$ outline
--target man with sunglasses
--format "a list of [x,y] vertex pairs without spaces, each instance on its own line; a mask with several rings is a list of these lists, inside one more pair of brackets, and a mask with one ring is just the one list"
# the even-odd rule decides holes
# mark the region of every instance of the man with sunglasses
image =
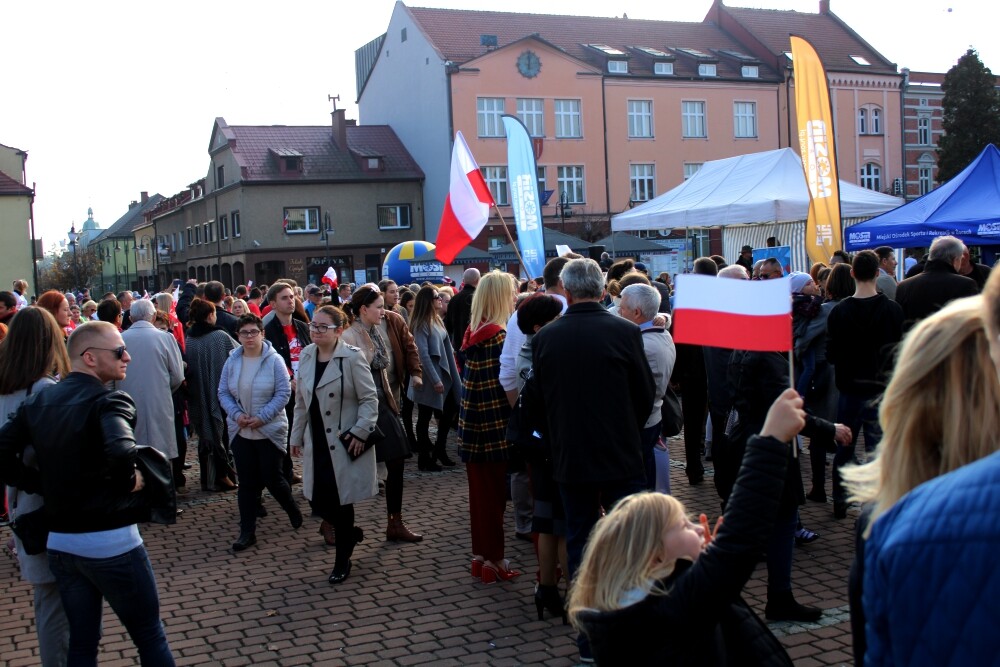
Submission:
[[[59,383],[28,397],[11,420],[0,431],[0,481],[43,496],[49,529],[47,544],[50,567],[55,576],[70,627],[69,664],[96,664],[102,619],[102,603],[105,598],[130,635],[143,665],[175,665],[160,619],[156,582],[137,524],[149,514],[128,501],[131,494],[143,489],[144,479],[136,468],[135,405],[126,392],[108,390],[105,383],[124,380],[130,357],[115,325],[104,322],[89,322],[79,326],[69,337],[68,350],[73,370]],[[30,444],[35,450],[38,470],[21,465],[23,449]]]
[[777,279],[783,277],[784,274],[780,262],[775,258],[767,258],[760,267],[758,280],[762,280]]

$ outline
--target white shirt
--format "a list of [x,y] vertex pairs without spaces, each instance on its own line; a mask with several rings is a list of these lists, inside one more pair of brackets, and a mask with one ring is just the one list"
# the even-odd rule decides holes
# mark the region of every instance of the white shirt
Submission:
[[[518,325],[516,310],[508,320],[505,339],[500,358],[500,368],[499,381],[504,391],[513,391],[518,389],[516,365],[518,354],[526,339],[526,335],[521,330]],[[555,294],[548,294],[560,301],[562,305],[562,314],[566,312],[569,305],[563,296]]]

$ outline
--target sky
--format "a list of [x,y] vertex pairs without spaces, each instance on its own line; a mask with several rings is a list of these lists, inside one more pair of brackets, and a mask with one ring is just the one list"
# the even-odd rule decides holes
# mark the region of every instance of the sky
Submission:
[[[86,220],[88,206],[103,229],[125,214],[141,191],[171,196],[207,174],[209,163],[207,149],[215,117],[224,117],[230,125],[321,125],[330,123],[328,95],[340,96],[339,108],[347,108],[347,118],[358,118],[353,51],[386,31],[395,0],[366,0],[361,4],[312,0],[292,0],[282,3],[216,1],[127,2],[113,0],[85,3],[56,0],[11,1],[3,9],[6,72],[0,100],[0,143],[28,151],[27,182],[36,186],[35,227],[47,250]],[[1000,42],[995,35],[1000,3],[984,0],[831,0],[831,9],[892,63],[918,71],[947,71],[970,46],[995,73],[1000,75]],[[510,0],[489,7],[504,11],[603,16],[627,14],[630,19],[701,21],[712,0],[548,0]],[[728,5],[818,12],[818,0],[728,0]],[[484,9],[476,0],[410,0],[409,6]]]

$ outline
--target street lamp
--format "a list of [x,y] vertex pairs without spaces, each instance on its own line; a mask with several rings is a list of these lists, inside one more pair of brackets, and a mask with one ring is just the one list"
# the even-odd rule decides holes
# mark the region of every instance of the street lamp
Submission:
[[323,238],[325,245],[325,265],[323,269],[324,273],[330,267],[329,258],[329,237],[332,232],[330,213],[325,211],[324,216],[324,225]]
[[74,289],[78,291],[80,286],[77,256],[77,248],[79,236],[75,229],[75,223],[73,223],[68,233],[69,245],[71,245],[73,249],[73,258],[75,285]]

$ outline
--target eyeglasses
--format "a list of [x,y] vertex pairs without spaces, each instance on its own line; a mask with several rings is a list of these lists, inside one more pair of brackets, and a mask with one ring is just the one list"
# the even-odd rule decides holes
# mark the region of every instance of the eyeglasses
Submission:
[[318,324],[312,321],[309,325],[310,330],[321,333],[325,333],[332,329],[335,330],[340,327],[334,325]]
[[126,352],[127,350],[125,345],[114,348],[110,348],[90,347],[86,348],[80,355],[81,358],[85,354],[90,350],[100,350],[113,352],[118,360],[121,360]]
[[237,333],[240,337],[249,338],[254,338],[261,334],[261,332],[258,328],[253,330],[241,330]]

